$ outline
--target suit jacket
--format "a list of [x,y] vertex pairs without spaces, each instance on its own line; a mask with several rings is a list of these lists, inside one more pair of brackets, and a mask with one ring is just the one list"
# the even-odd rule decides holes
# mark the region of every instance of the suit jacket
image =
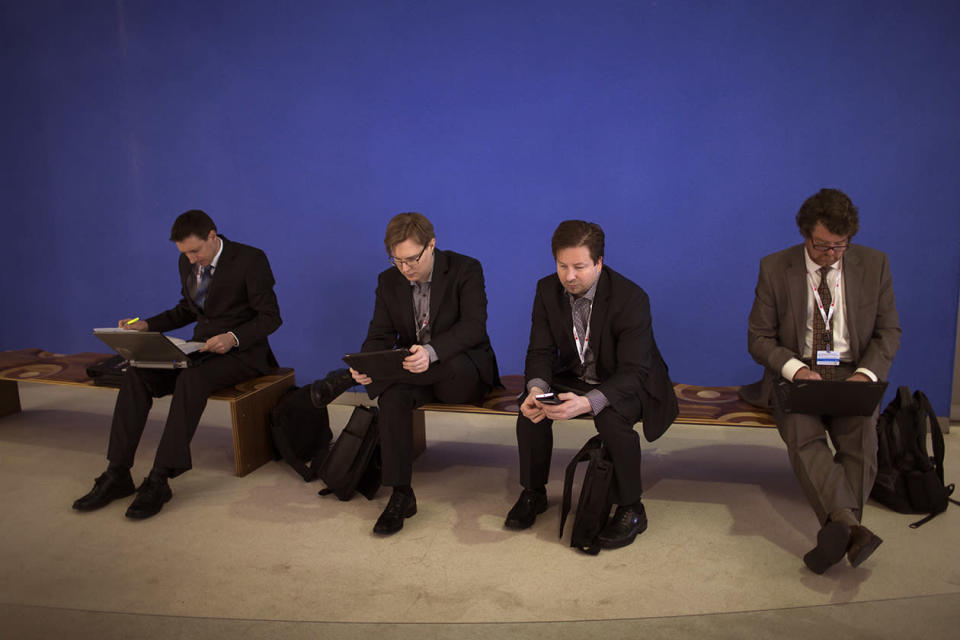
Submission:
[[205,303],[202,309],[195,304],[192,297],[196,273],[186,256],[181,254],[178,265],[182,288],[180,301],[175,307],[145,320],[150,330],[165,332],[197,322],[192,340],[204,341],[218,334],[234,332],[240,344],[228,352],[227,356],[237,358],[263,375],[277,367],[277,362],[266,338],[282,324],[276,297],[273,288],[275,281],[267,258],[263,251],[254,247],[229,241],[221,234],[224,246],[208,288]]
[[[803,244],[767,256],[761,260],[755,299],[749,316],[748,349],[754,360],[765,367],[762,380],[741,389],[741,396],[753,404],[766,407],[772,406],[773,385],[780,378],[783,365],[791,358],[801,358],[807,321],[808,284]],[[899,344],[901,331],[896,310],[888,259],[885,253],[860,245],[850,245],[842,259],[842,275],[845,318],[854,365],[872,370],[881,381],[886,379]]]
[[[496,359],[486,331],[487,307],[484,279],[481,264],[473,258],[450,251],[436,250],[431,283],[429,316],[430,342],[440,362],[464,352],[477,368],[481,380],[491,387],[500,385]],[[375,298],[375,308],[361,352],[408,347],[417,342],[412,290],[410,283],[397,268],[390,268],[379,274]],[[368,393],[374,398],[390,383],[374,383],[368,386]]]
[[[590,341],[597,365],[597,376],[601,383],[598,388],[607,398],[612,408],[633,423],[642,417],[644,435],[650,442],[661,436],[678,415],[677,401],[667,367],[655,343],[647,294],[636,284],[608,267],[604,266],[599,277],[590,320]],[[525,380],[540,378],[550,383],[555,376],[576,376],[581,365],[573,335],[572,311],[568,295],[555,273],[541,279],[537,285],[532,315],[532,324],[525,368]]]

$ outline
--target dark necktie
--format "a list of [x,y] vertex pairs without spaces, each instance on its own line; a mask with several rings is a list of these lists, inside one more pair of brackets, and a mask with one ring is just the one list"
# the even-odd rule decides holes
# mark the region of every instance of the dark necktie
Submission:
[[824,313],[819,309],[814,308],[813,327],[813,371],[817,372],[825,380],[833,379],[836,367],[816,365],[818,351],[832,349],[833,343],[832,329],[824,321],[824,314],[829,314],[829,310],[832,303],[832,297],[827,280],[827,276],[831,267],[826,266],[819,268],[820,278],[820,283],[817,289]]
[[586,372],[586,366],[592,359],[589,354],[589,347],[587,331],[591,309],[591,302],[586,296],[573,300],[573,319],[577,337],[580,343],[577,348],[583,348],[583,362],[581,363],[580,374],[582,377]]
[[194,301],[198,307],[203,308],[209,285],[212,278],[211,274],[213,269],[212,265],[208,265],[208,266],[200,268],[200,276],[194,296]]

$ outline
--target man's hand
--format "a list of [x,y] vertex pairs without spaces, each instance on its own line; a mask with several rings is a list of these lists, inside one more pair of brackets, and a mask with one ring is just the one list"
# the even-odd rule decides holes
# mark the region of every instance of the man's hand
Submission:
[[137,320],[136,322],[130,323],[133,318],[126,318],[118,321],[118,328],[128,330],[141,331],[145,331],[149,328],[146,322],[142,320]]
[[537,401],[535,396],[544,393],[539,387],[533,387],[528,394],[520,406],[520,412],[533,423],[537,423],[543,420],[545,416],[544,409],[544,405]]
[[420,373],[424,372],[429,368],[430,360],[429,352],[421,345],[415,344],[410,347],[411,355],[404,359],[402,365],[404,369],[412,373]]
[[557,405],[543,405],[546,417],[552,420],[568,420],[584,414],[589,414],[591,411],[591,406],[589,400],[584,396],[568,392],[564,392],[557,396],[562,402]]
[[228,333],[225,333],[214,336],[207,340],[204,347],[199,350],[213,353],[222,354],[226,353],[238,344],[237,343],[234,337]]
[[817,373],[813,371],[808,367],[803,367],[796,372],[794,376],[794,381],[807,380],[822,380],[822,377]]
[[865,374],[861,372],[857,372],[852,375],[846,379],[846,381],[861,382],[871,382],[871,379]]
[[371,377],[365,374],[359,372],[351,367],[349,370],[353,378],[358,384],[366,386],[373,382]]

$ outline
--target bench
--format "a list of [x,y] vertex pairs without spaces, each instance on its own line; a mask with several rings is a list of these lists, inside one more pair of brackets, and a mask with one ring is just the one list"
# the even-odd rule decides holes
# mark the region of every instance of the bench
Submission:
[[[769,411],[749,404],[738,398],[739,386],[700,386],[675,383],[674,388],[678,399],[679,415],[673,424],[701,424],[725,426],[741,426],[770,428],[776,425]],[[524,378],[520,375],[501,376],[502,389],[495,389],[486,396],[480,405],[431,403],[423,405],[414,411],[413,432],[413,450],[415,458],[426,449],[425,429],[426,415],[430,412],[441,412],[498,415],[517,415],[519,408],[518,396],[524,390]]]
[[[242,477],[275,458],[269,431],[268,414],[284,392],[295,384],[295,370],[281,367],[273,374],[248,380],[233,387],[214,392],[210,399],[229,402],[232,423],[235,469],[236,475]],[[21,411],[18,383],[39,383],[96,389],[116,389],[111,387],[95,386],[86,373],[86,367],[110,357],[110,354],[86,353],[67,355],[50,353],[39,349],[0,352],[0,417]]]

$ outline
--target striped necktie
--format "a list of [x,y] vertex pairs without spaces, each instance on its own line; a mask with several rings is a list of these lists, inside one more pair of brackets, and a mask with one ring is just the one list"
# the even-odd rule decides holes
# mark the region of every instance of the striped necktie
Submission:
[[[815,308],[813,319],[813,365],[812,370],[819,374],[823,380],[833,380],[836,367],[816,365],[818,351],[830,349],[833,347],[833,341],[832,328],[827,326],[820,310]],[[827,280],[827,275],[830,270],[829,265],[819,268],[820,282],[817,290],[823,309],[823,313],[829,313],[829,309],[832,303],[832,297]]]
[[198,278],[197,287],[194,296],[194,301],[198,307],[203,308],[209,285],[212,278],[213,265],[209,265],[205,267],[198,267]]

